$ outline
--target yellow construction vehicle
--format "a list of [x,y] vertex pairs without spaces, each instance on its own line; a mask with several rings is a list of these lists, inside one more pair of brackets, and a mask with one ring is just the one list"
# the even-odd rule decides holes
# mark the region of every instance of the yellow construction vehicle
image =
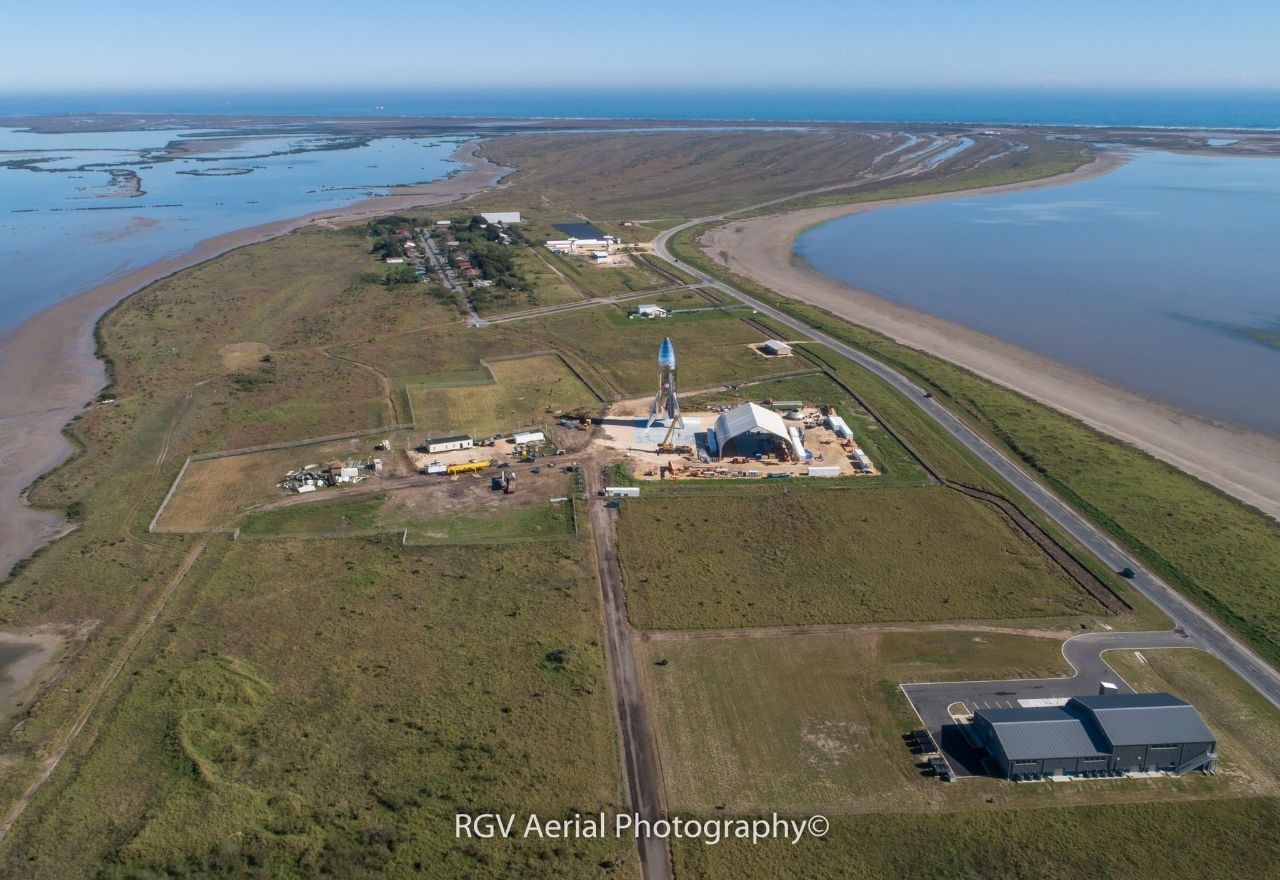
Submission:
[[453,464],[447,465],[447,474],[458,474],[478,471],[490,466],[490,462],[485,461],[470,462]]

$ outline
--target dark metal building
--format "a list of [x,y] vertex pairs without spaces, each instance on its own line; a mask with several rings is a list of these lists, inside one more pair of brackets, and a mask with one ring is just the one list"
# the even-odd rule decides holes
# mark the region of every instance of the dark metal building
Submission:
[[992,772],[1007,778],[1039,777],[1045,775],[1103,775],[1140,771],[1164,771],[1181,774],[1193,769],[1210,768],[1216,757],[1216,739],[1193,706],[1167,693],[1073,697],[1063,706],[979,710],[974,717],[972,730],[977,743],[987,750]]

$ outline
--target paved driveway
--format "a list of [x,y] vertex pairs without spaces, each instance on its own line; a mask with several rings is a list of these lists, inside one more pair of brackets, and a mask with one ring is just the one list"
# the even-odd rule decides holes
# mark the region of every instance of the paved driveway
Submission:
[[1020,700],[1061,699],[1073,696],[1098,694],[1101,682],[1111,682],[1122,693],[1132,693],[1132,688],[1107,665],[1101,654],[1105,651],[1179,647],[1204,648],[1196,639],[1176,631],[1161,632],[1117,632],[1081,634],[1063,642],[1063,656],[1075,670],[1073,677],[903,684],[902,689],[958,776],[981,775],[983,754],[969,743],[947,709],[953,704],[962,703],[968,714],[982,708],[1017,708]]

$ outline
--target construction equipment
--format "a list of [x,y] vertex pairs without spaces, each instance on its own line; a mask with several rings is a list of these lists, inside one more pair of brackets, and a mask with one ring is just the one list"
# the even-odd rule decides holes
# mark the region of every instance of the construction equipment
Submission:
[[451,475],[474,472],[484,469],[490,466],[490,462],[485,461],[470,462],[453,464],[447,465],[447,473]]

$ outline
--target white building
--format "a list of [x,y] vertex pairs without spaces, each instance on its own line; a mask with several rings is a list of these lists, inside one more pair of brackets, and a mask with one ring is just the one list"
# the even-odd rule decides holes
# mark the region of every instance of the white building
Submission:
[[488,223],[495,224],[499,223],[504,224],[518,224],[522,222],[520,212],[515,211],[509,212],[483,212],[479,215]]
[[545,441],[545,436],[543,432],[539,431],[527,432],[516,433],[513,437],[513,442],[517,445],[525,445],[531,443],[539,443]]
[[761,347],[765,354],[772,356],[777,356],[792,355],[792,350],[791,346],[781,340],[771,339],[764,342]]
[[732,454],[746,457],[773,453],[780,444],[792,448],[792,439],[782,418],[778,413],[752,402],[748,402],[730,409],[720,414],[713,428],[708,431],[708,444],[712,454],[722,457]]
[[428,453],[434,453],[467,449],[473,448],[473,439],[466,435],[453,436],[428,440],[426,446]]
[[640,487],[604,487],[604,494],[608,497],[640,497]]
[[671,314],[668,310],[656,304],[646,304],[637,306],[634,314],[639,317],[646,318],[660,318],[667,317]]
[[607,253],[619,242],[616,238],[587,223],[564,223],[555,225],[566,237],[559,239],[548,240],[543,243],[553,251],[574,254],[591,251],[602,250]]

